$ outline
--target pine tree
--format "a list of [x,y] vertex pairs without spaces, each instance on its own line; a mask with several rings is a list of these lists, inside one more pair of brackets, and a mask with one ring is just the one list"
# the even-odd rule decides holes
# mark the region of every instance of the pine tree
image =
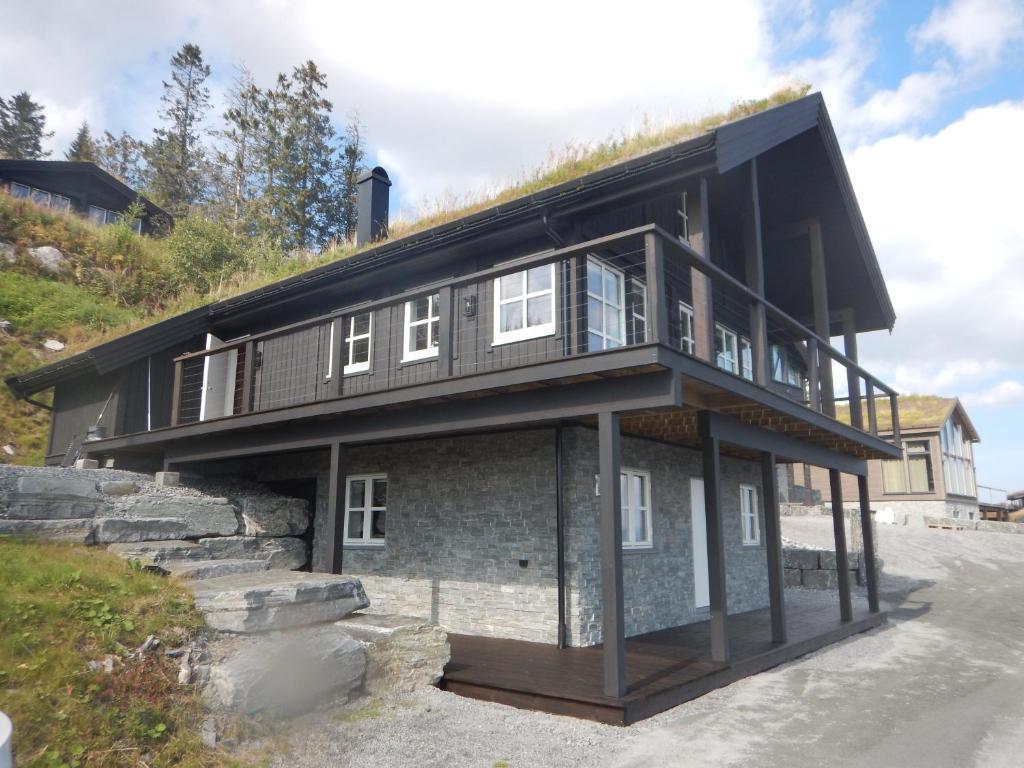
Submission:
[[87,122],[83,122],[69,148],[65,155],[67,160],[77,162],[98,162],[99,149],[96,142],[92,136]]
[[293,244],[307,249],[320,248],[336,233],[338,210],[337,190],[333,187],[337,165],[333,144],[334,130],[330,122],[332,103],[322,95],[327,86],[326,77],[311,60],[307,62],[293,71],[289,115],[287,153],[289,161],[284,167],[284,181],[290,200],[286,210],[282,211]]
[[341,162],[339,171],[340,211],[337,235],[345,240],[351,240],[355,237],[357,222],[357,179],[364,169],[363,163],[365,152],[363,137],[363,128],[357,111],[350,114],[341,151]]
[[258,197],[251,208],[255,229],[261,234],[285,246],[290,245],[291,238],[287,236],[286,213],[290,211],[290,198],[286,185],[286,168],[290,160],[289,155],[291,140],[289,133],[291,94],[291,81],[285,74],[279,74],[275,87],[262,93],[256,105],[260,131],[256,134],[255,153],[256,181],[259,191]]
[[43,106],[32,100],[29,93],[23,91],[11,97],[9,101],[0,98],[0,158],[34,160],[49,156],[50,152],[43,152],[42,142],[52,137],[54,132],[45,130],[46,119]]
[[203,196],[206,161],[204,148],[200,141],[203,120],[209,108],[210,97],[205,82],[211,71],[209,66],[204,62],[200,48],[188,42],[171,59],[171,82],[164,82],[163,109],[161,116],[166,125],[154,131],[154,138],[145,155],[150,167],[149,191],[174,215],[185,215],[191,206],[199,201]]
[[97,163],[108,172],[115,176],[129,186],[135,188],[141,187],[145,180],[145,172],[143,164],[144,143],[130,136],[127,132],[122,132],[120,136],[115,137],[112,133],[106,130],[97,150]]
[[225,128],[217,134],[223,142],[222,147],[217,153],[220,185],[222,189],[221,198],[230,210],[228,216],[236,233],[241,225],[252,223],[251,207],[253,187],[257,182],[260,158],[258,145],[261,133],[264,105],[264,96],[255,84],[251,72],[243,66],[238,71],[234,85],[229,94],[229,106],[223,116]]

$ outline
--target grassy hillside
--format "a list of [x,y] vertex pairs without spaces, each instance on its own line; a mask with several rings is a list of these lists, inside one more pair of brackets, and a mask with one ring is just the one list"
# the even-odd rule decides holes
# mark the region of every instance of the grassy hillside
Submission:
[[[352,256],[358,249],[348,244],[337,245],[321,254],[284,253],[271,242],[234,235],[227,226],[195,217],[179,221],[168,238],[154,239],[135,235],[126,224],[99,228],[76,216],[49,212],[0,193],[0,243],[15,244],[15,262],[0,264],[0,319],[13,323],[12,333],[0,333],[0,379],[45,364],[187,309],[250,290],[326,262]],[[766,98],[737,103],[728,110],[693,121],[660,126],[649,124],[639,131],[586,146],[571,144],[497,193],[470,195],[456,201],[439,202],[417,221],[393,223],[390,238],[397,239],[524,195],[533,193],[599,169],[704,133],[719,125],[799,98],[809,91],[808,85],[782,89]],[[0,462],[41,464],[45,449],[47,412],[14,399],[6,387],[0,387]],[[29,248],[54,245],[68,259],[56,274],[48,273],[31,259]],[[50,337],[68,345],[60,354],[46,351],[40,345]]]
[[[158,652],[135,658],[127,656],[152,633],[161,639],[163,648],[185,643],[202,623],[184,589],[171,580],[136,570],[115,555],[82,547],[0,538],[0,708],[13,719],[16,763],[27,768],[76,768],[80,766],[178,766],[194,768],[230,765],[224,755],[203,746],[196,729],[203,714],[198,692],[177,685],[177,662]],[[103,659],[109,653],[116,659],[112,673],[88,669],[88,661]]]

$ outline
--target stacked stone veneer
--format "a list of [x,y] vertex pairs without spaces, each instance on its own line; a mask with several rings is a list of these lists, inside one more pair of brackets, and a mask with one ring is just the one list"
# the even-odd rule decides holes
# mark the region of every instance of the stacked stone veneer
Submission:
[[[783,548],[784,582],[787,587],[801,587],[833,590],[838,588],[838,575],[836,551],[788,547]],[[848,552],[848,566],[852,584],[866,585],[866,575],[860,552]],[[882,560],[876,557],[876,571],[881,572]]]
[[[555,430],[541,429],[349,448],[346,452],[347,474],[386,473],[389,480],[386,545],[375,548],[346,546],[342,571],[360,578],[371,602],[369,611],[423,617],[451,631],[552,643],[557,639],[557,577],[555,473]],[[651,472],[654,546],[649,550],[624,552],[624,582],[627,635],[706,619],[707,608],[695,608],[689,479],[702,476],[700,455],[695,451],[627,437],[622,440],[622,465]],[[598,440],[596,431],[583,428],[564,429],[567,607],[568,637],[573,645],[589,645],[601,641],[601,591],[597,496]],[[723,493],[729,611],[738,612],[768,605],[765,547],[740,544],[739,483],[761,484],[759,464],[722,459]],[[313,568],[322,568],[328,485],[328,456],[323,452],[225,464],[208,471],[246,473],[264,480],[316,477],[318,498],[314,526]]]

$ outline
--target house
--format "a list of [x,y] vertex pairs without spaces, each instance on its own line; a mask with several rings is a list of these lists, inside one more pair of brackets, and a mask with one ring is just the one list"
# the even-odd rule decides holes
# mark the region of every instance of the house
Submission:
[[[923,525],[925,516],[948,517],[973,520],[979,517],[979,497],[972,446],[981,440],[959,399],[920,395],[899,396],[900,429],[903,457],[868,461],[868,480],[869,498],[878,520],[891,523]],[[816,467],[791,465],[790,476],[795,483],[809,477],[813,498],[831,504],[831,492],[827,474]],[[880,416],[878,422],[879,434],[892,437],[892,427],[886,416]],[[848,494],[855,487],[848,478],[845,483]],[[799,488],[791,496],[800,496]],[[841,413],[848,417],[848,408]]]
[[[48,462],[61,463],[81,453],[120,466],[245,475],[315,500],[313,568],[360,576],[375,610],[428,617],[450,630],[454,654],[444,685],[463,694],[625,724],[883,621],[871,566],[867,608],[851,601],[843,526],[835,528],[840,580],[836,609],[797,616],[783,589],[776,465],[797,461],[856,476],[864,516],[868,461],[902,457],[895,392],[857,364],[857,333],[893,327],[895,315],[823,101],[816,93],[582,177],[397,239],[385,240],[389,176],[379,167],[360,179],[359,254],[228,300],[196,309],[9,380],[19,397],[55,390]],[[833,364],[846,371],[869,416],[852,424],[835,419]],[[879,433],[879,411],[894,425],[892,437]],[[863,557],[875,562],[869,527]],[[844,336],[842,352],[829,344],[832,336]]]
[[172,222],[170,215],[94,163],[86,162],[27,160],[0,160],[0,188],[15,198],[27,199],[40,206],[59,211],[73,211],[98,224],[110,224],[119,221],[126,210],[137,199],[143,203],[145,213],[134,225],[137,232],[149,234],[166,229]]

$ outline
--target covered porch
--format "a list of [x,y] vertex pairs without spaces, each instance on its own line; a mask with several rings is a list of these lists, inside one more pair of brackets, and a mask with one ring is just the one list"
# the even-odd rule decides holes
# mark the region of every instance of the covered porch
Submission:
[[635,636],[625,640],[626,691],[618,696],[605,695],[602,684],[603,646],[561,648],[548,644],[456,634],[448,636],[453,652],[440,687],[463,696],[524,708],[593,720],[614,725],[629,725],[691,700],[743,678],[774,667],[884,623],[886,614],[869,612],[866,600],[855,597],[851,621],[841,621],[839,614],[821,603],[826,594],[808,593],[804,599],[789,599],[785,608],[788,635],[784,642],[772,642],[772,616],[769,608],[730,616],[731,654],[728,663],[711,659],[711,623],[706,621]]

